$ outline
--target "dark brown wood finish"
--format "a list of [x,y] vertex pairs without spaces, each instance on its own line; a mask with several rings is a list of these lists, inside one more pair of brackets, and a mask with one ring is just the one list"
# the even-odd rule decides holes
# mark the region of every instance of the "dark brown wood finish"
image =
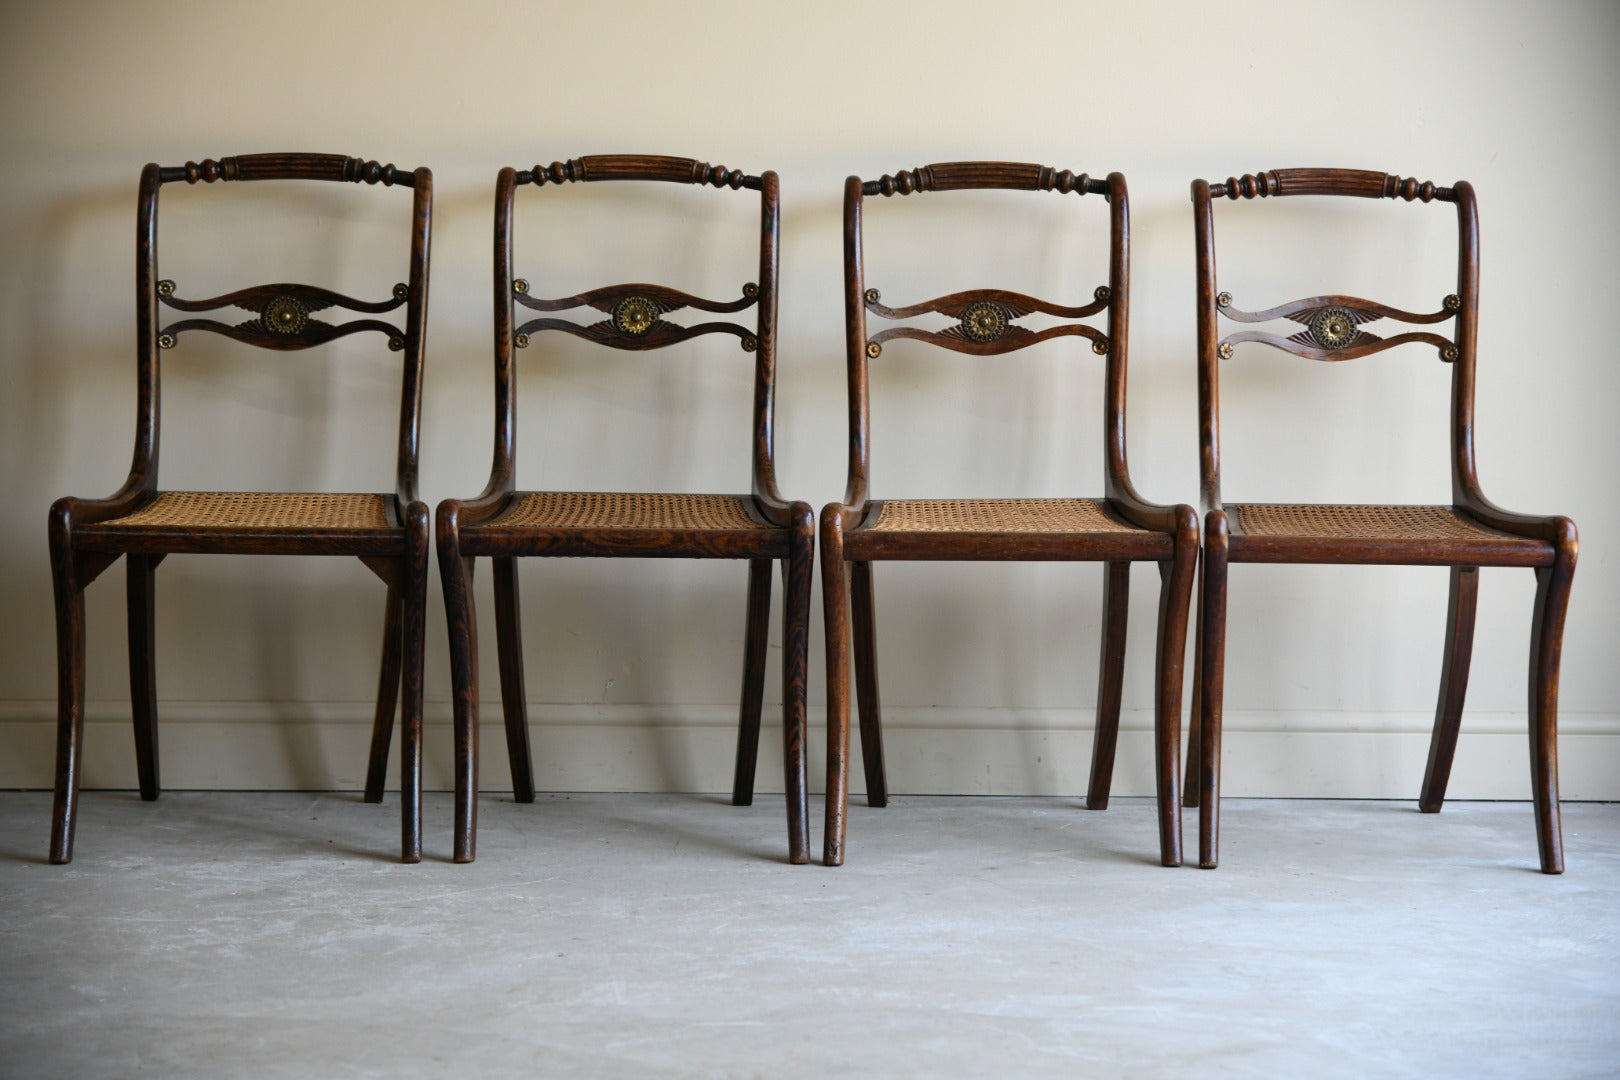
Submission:
[[[146,166],[141,176],[137,228],[137,426],[133,462],[123,487],[105,499],[62,498],[51,507],[48,530],[56,602],[59,680],[58,749],[50,860],[60,864],[71,860],[80,769],[84,690],[84,588],[121,555],[127,559],[132,703],[142,798],[156,799],[159,785],[153,622],[155,569],[168,552],[358,556],[388,587],[378,706],[366,790],[368,800],[380,800],[397,688],[402,691],[402,856],[407,863],[420,860],[420,735],[428,515],[416,492],[419,422],[432,203],[432,173],[424,167],[411,171],[340,155],[287,153],[229,157],[172,167]],[[160,351],[178,347],[182,333],[195,330],[219,333],[244,343],[277,350],[308,348],[351,333],[378,331],[402,357],[403,373],[395,490],[387,495],[359,496],[172,493],[158,489]],[[158,275],[157,214],[160,188],[164,183],[263,180],[347,182],[410,188],[412,204],[407,280],[393,286],[388,301],[367,302],[301,283],[269,284],[194,302],[178,295],[178,285]],[[255,316],[235,325],[211,320],[183,319],[160,326],[162,308],[199,313],[233,305]],[[309,316],[332,307],[373,314],[404,309],[404,327],[378,319],[329,324]],[[342,502],[339,510],[325,509],[329,498]]]
[[[1532,630],[1529,692],[1532,792],[1541,870],[1554,874],[1563,870],[1556,777],[1556,723],[1558,664],[1565,611],[1578,550],[1576,527],[1567,517],[1516,514],[1497,507],[1483,495],[1475,466],[1473,426],[1479,271],[1477,204],[1472,186],[1464,181],[1447,187],[1369,170],[1285,169],[1226,179],[1224,183],[1193,181],[1197,269],[1201,487],[1205,513],[1193,722],[1186,790],[1200,805],[1200,866],[1217,866],[1218,824],[1227,565],[1232,562],[1343,563],[1450,566],[1451,588],[1439,698],[1420,808],[1437,813],[1443,800],[1464,707],[1480,566],[1533,567],[1538,583]],[[1223,503],[1220,476],[1219,369],[1241,343],[1259,343],[1316,361],[1350,359],[1414,341],[1432,346],[1452,369],[1451,446],[1452,504],[1441,506],[1344,506]],[[1431,313],[1413,313],[1356,297],[1318,296],[1252,312],[1239,309],[1217,283],[1212,200],[1295,195],[1334,196],[1453,203],[1459,224],[1457,288]],[[1411,324],[1450,324],[1450,336],[1418,331],[1384,339],[1361,329],[1363,324],[1386,318]],[[1287,336],[1245,330],[1221,337],[1220,317],[1250,324],[1285,318],[1307,327]]]
[[[490,479],[477,498],[444,500],[437,508],[437,540],[449,631],[456,732],[455,859],[464,863],[475,858],[478,730],[477,646],[471,577],[477,557],[491,557],[495,565],[499,653],[509,755],[517,801],[534,800],[518,627],[517,558],[528,556],[741,559],[749,562],[746,636],[733,801],[746,806],[752,798],[766,660],[772,564],[780,561],[785,585],[783,670],[786,797],[790,861],[809,861],[805,744],[805,698],[810,578],[813,564],[814,516],[808,503],[786,501],[776,489],[773,432],[778,272],[779,200],[777,174],[751,175],[687,158],[597,154],[524,170],[502,169],[496,183],[494,267],[495,446]],[[659,349],[708,334],[732,334],[754,371],[750,494],[731,496],[517,491],[514,355],[537,345],[545,331],[562,332],[615,349]],[[533,296],[529,281],[515,276],[512,227],[516,189],[522,186],[605,181],[651,181],[760,192],[761,220],[757,274],[733,300],[710,300],[659,284],[614,284],[557,300]],[[722,315],[754,309],[753,325],[721,320],[693,323],[666,320],[665,316],[688,308]],[[589,323],[561,316],[517,321],[516,308],[551,313],[587,309],[608,316]]]
[[1451,568],[1450,595],[1438,701],[1434,729],[1419,802],[1421,811],[1435,814],[1441,809],[1460,730],[1471,657],[1478,584],[1478,568],[1469,566]]
[[[1192,507],[1149,504],[1136,493],[1128,474],[1124,421],[1129,318],[1129,213],[1126,183],[1118,172],[1101,179],[1033,164],[958,161],[906,170],[871,181],[848,178],[844,201],[845,300],[850,432],[847,487],[843,501],[823,507],[820,525],[828,673],[828,776],[823,862],[833,866],[843,862],[848,788],[850,655],[852,642],[869,804],[881,807],[887,800],[876,660],[872,562],[880,559],[1097,561],[1105,564],[1105,609],[1097,729],[1088,806],[1104,809],[1109,793],[1121,691],[1129,566],[1132,561],[1154,561],[1161,571],[1155,732],[1161,861],[1171,867],[1181,861],[1179,794],[1180,699],[1188,605],[1197,558],[1197,517]],[[1106,371],[1104,496],[1099,499],[878,501],[869,498],[868,363],[883,356],[885,342],[907,338],[974,355],[994,356],[1067,335],[1086,338]],[[866,197],[980,189],[1103,195],[1109,204],[1111,235],[1109,278],[1086,303],[1060,304],[999,289],[976,289],[892,308],[865,281],[862,222]],[[898,325],[869,334],[869,316],[894,321],[939,314],[958,321],[943,331]],[[1036,333],[1015,325],[1015,320],[1036,311],[1069,321]],[[1103,328],[1077,321],[1107,313]]]
[[510,769],[513,779],[515,801],[533,802],[535,795],[526,711],[526,694],[522,657],[519,582],[516,560],[511,558],[492,558],[496,617],[499,673],[503,698],[503,709]]
[[385,620],[379,680],[364,800],[371,803],[379,803],[383,800],[386,783],[387,760],[397,706],[397,699],[401,676],[403,608],[397,591],[390,586],[385,605]]
[[1113,561],[1105,564],[1102,631],[1100,637],[1099,675],[1092,766],[1087,795],[1087,808],[1095,810],[1107,810],[1117,743],[1119,713],[1121,708],[1128,613],[1130,561]]
[[750,564],[745,636],[745,650],[733,788],[733,805],[744,806],[752,804],[766,669],[773,560],[753,560]]

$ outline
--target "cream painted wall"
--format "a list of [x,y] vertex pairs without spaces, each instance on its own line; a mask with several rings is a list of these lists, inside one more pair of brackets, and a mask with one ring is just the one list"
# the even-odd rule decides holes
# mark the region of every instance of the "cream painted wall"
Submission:
[[[1265,11],[1210,4],[470,4],[394,3],[67,3],[0,6],[0,354],[4,517],[0,522],[0,785],[49,784],[55,674],[44,511],[59,494],[104,495],[121,481],[133,429],[132,223],[140,165],[284,148],[350,153],[435,170],[437,195],[422,480],[429,501],[480,489],[488,463],[490,194],[497,168],[593,152],[658,151],[781,173],[784,205],[779,450],[783,491],[820,505],[841,493],[844,452],[839,209],[841,178],[961,157],[1032,160],[1130,178],[1136,226],[1130,448],[1137,486],[1160,501],[1197,500],[1189,179],[1294,165],[1346,165],[1477,185],[1483,213],[1483,306],[1478,432],[1485,488],[1506,507],[1574,516],[1584,541],[1563,654],[1564,793],[1575,798],[1620,798],[1615,463],[1620,371],[1608,358],[1620,218],[1606,184],[1619,173],[1620,9],[1609,3],[1301,4]],[[357,786],[382,616],[380,586],[355,563],[187,557],[161,568],[158,624],[166,783],[172,786]],[[1101,584],[1098,567],[881,567],[880,652],[897,790],[1075,792],[1085,785]],[[728,564],[574,562],[524,567],[526,655],[542,783],[549,787],[725,788],[740,653],[744,571]],[[1442,570],[1237,567],[1231,576],[1227,792],[1412,796],[1435,694],[1446,587]],[[895,347],[876,370],[875,491],[880,494],[1087,494],[1100,486],[1098,367],[1088,351],[1049,346],[992,367]],[[281,357],[189,342],[166,360],[164,481],[174,487],[387,489],[394,379],[386,358],[348,347]],[[1227,497],[1445,500],[1445,368],[1415,349],[1332,368],[1240,353],[1225,383]],[[647,359],[564,348],[549,361],[525,357],[521,445],[526,485],[744,489],[746,367],[726,348]],[[1402,206],[1224,217],[1224,286],[1275,303],[1318,286],[1423,307],[1451,290],[1453,221],[1443,209]],[[520,273],[567,290],[640,275],[723,296],[745,280],[752,214],[717,193],[639,191],[605,243],[581,226],[601,193],[577,189],[527,200]],[[995,225],[948,237],[933,205],[888,202],[872,208],[869,269],[890,299],[1003,282],[1056,296],[1096,285],[1101,205],[985,199]],[[272,262],[285,232],[219,222],[217,207],[281,206],[282,193],[246,188],[165,194],[164,227],[209,230],[165,255],[165,271],[254,283],[262,271],[371,294],[402,276],[405,201],[323,192],[300,236],[331,235],[343,256]],[[1486,571],[1455,795],[1525,797],[1523,709],[1531,574]],[[120,573],[90,589],[88,785],[132,786]],[[1118,792],[1146,792],[1154,582],[1137,574]],[[449,682],[436,574],[428,630],[429,783],[447,780]],[[1277,221],[1321,221],[1310,246],[1278,247]],[[487,739],[486,783],[505,780],[496,727]],[[820,739],[821,651],[812,653],[813,739]],[[492,632],[484,633],[486,706],[497,700]]]

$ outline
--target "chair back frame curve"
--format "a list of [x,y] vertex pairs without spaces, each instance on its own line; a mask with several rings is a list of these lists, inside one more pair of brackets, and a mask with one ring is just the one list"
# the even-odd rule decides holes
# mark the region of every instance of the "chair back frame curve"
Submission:
[[[995,355],[1064,334],[1087,336],[1105,364],[1104,467],[1105,492],[1138,524],[1154,528],[1174,525],[1134,490],[1127,465],[1125,423],[1128,350],[1130,233],[1128,192],[1123,174],[1112,172],[1104,179],[1033,164],[1000,162],[940,163],[864,181],[854,175],[846,180],[844,195],[844,265],[850,437],[844,505],[857,508],[868,500],[870,479],[870,419],[868,363],[880,356],[884,340],[906,336],[976,355]],[[897,309],[882,306],[879,292],[867,288],[862,245],[864,199],[868,197],[976,189],[1038,191],[1103,195],[1109,204],[1110,238],[1108,282],[1095,290],[1093,303],[1066,307],[999,290],[977,290]],[[1075,319],[1106,310],[1106,329],[1100,334],[1081,322],[989,341],[975,341],[971,332],[931,334],[904,327],[868,334],[867,316],[871,312],[887,318],[905,318],[928,310],[967,319],[975,307],[1001,307],[1004,320],[998,338],[1015,328],[1011,321],[1030,309]]]
[[[492,515],[516,486],[516,397],[513,365],[516,351],[530,346],[533,335],[546,330],[566,332],[613,348],[642,350],[662,348],[706,333],[734,333],[742,349],[755,355],[750,487],[760,515],[771,524],[787,526],[791,512],[777,488],[774,459],[774,422],[779,266],[779,179],[773,171],[756,176],[691,159],[645,155],[588,155],[520,171],[507,166],[498,173],[495,197],[494,305],[496,402],[493,458],[489,482],[480,497],[462,504],[461,521],[467,524]],[[607,181],[651,181],[759,191],[761,207],[758,281],[745,284],[740,300],[717,303],[661,286],[635,283],[609,286],[567,298],[543,301],[530,295],[528,282],[514,274],[513,223],[515,192],[518,186]],[[732,322],[711,322],[688,328],[663,321],[662,314],[688,306],[721,314],[756,308],[756,321],[751,330]],[[519,306],[545,313],[590,306],[609,318],[587,325],[548,316],[517,324]]]
[[[104,517],[117,517],[137,507],[157,487],[161,401],[160,351],[175,347],[180,332],[207,329],[259,347],[282,350],[308,348],[347,334],[370,330],[387,333],[390,348],[403,354],[403,377],[396,460],[394,524],[399,524],[404,508],[418,499],[420,420],[433,187],[430,169],[401,170],[390,164],[331,154],[279,153],[227,157],[169,167],[149,164],[142,171],[137,224],[137,317],[138,343],[137,429],[129,480],[116,498],[120,505]],[[163,184],[183,181],[187,184],[262,180],[310,180],[404,187],[412,190],[412,220],[407,282],[396,286],[391,300],[371,304],[309,286],[279,284],[256,287],[204,301],[186,301],[177,296],[175,282],[159,278],[157,233],[159,192]],[[405,307],[404,331],[379,320],[359,320],[333,327],[308,317],[331,305],[372,313]],[[187,319],[166,326],[160,325],[161,308],[195,312],[233,305],[255,312],[260,318],[232,326],[207,320]],[[297,329],[272,328],[278,311],[297,324]]]
[[[1219,364],[1239,341],[1261,341],[1309,359],[1343,361],[1414,341],[1437,346],[1440,359],[1452,367],[1450,423],[1450,467],[1453,503],[1492,528],[1554,543],[1560,538],[1546,518],[1503,510],[1485,496],[1477,474],[1474,427],[1479,286],[1478,209],[1473,185],[1462,180],[1447,187],[1371,170],[1296,168],[1271,170],[1215,182],[1199,179],[1192,182],[1197,268],[1197,327],[1201,497],[1205,511],[1221,508]],[[1324,196],[1454,203],[1458,225],[1457,287],[1435,313],[1411,313],[1350,296],[1313,297],[1252,314],[1235,309],[1229,294],[1218,291],[1212,202],[1223,197],[1233,200],[1292,196]],[[1452,337],[1418,332],[1384,340],[1359,329],[1361,323],[1383,317],[1426,323],[1454,322]],[[1221,337],[1221,317],[1249,323],[1287,317],[1308,327],[1285,341],[1252,331]],[[1348,317],[1337,339],[1323,342],[1314,323],[1342,314]]]

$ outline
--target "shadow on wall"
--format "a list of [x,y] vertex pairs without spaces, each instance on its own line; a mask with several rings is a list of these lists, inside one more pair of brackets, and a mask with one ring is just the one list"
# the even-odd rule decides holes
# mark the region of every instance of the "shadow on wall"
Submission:
[[[16,346],[5,358],[7,392],[0,399],[0,438],[5,444],[5,503],[16,511],[0,524],[0,580],[16,611],[24,614],[23,626],[10,619],[0,633],[0,682],[14,698],[39,699],[55,696],[53,607],[46,533],[47,509],[53,500],[87,482],[97,497],[113,491],[125,476],[134,428],[134,367],[128,328],[132,325],[134,184],[80,192],[51,202],[30,219],[11,256],[29,269],[15,280]],[[108,460],[92,463],[89,459],[109,416],[119,408],[119,450]],[[115,255],[107,237],[122,237]],[[128,286],[125,292],[107,286],[113,280]]]
[[[61,309],[80,294],[134,298],[130,236],[135,184],[55,203],[28,244],[33,266],[29,355],[8,402],[23,459],[44,466],[19,481],[18,502],[40,510],[5,549],[4,575],[30,593],[30,624],[16,649],[7,641],[4,677],[14,696],[42,701],[54,698],[53,612],[43,510],[62,494],[102,498],[121,484],[129,458],[135,408],[136,304],[109,302],[72,315]],[[383,359],[354,375],[349,341],[292,355],[251,349],[202,333],[158,355],[166,373],[162,487],[225,490],[391,490],[400,380],[399,359],[378,341],[368,343]],[[327,663],[351,641],[381,635],[380,601],[361,601],[360,590],[373,575],[349,559],[350,576],[323,588],[322,571],[294,572],[281,560],[231,560],[229,572],[205,556],[167,560],[159,576],[159,670],[160,701],[349,701],[372,697],[377,646],[353,651],[371,658],[354,677],[310,689],[350,665]],[[183,282],[178,292],[196,299],[274,280],[305,280],[365,296],[403,276],[408,207],[389,206],[396,220],[385,245],[390,269],[356,290],[342,281],[369,237],[349,191],[297,197],[272,185],[244,185],[248,191],[171,186],[165,192],[159,238],[160,272]],[[96,640],[112,637],[124,652],[119,565],[88,590],[89,699],[125,700],[124,663]],[[286,205],[297,205],[305,221],[291,237],[311,242],[359,223],[359,245],[312,243],[292,271],[265,255],[287,237],[273,222]],[[218,678],[217,650],[232,634],[202,637],[198,630],[213,625],[244,627],[246,640],[229,678]],[[346,445],[350,425],[379,446],[374,455]],[[351,407],[355,397],[386,401],[371,413]],[[243,222],[233,230],[216,227],[222,208]],[[365,627],[344,625],[363,606]],[[164,310],[160,325],[179,317]]]

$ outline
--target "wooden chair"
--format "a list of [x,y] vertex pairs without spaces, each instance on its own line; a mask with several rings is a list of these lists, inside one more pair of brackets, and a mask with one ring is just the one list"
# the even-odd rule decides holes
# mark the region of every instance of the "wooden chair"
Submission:
[[[416,491],[423,344],[433,180],[426,167],[410,172],[343,155],[263,153],[169,167],[147,164],[141,175],[138,217],[137,298],[138,412],[133,462],[126,483],[106,499],[60,498],[49,511],[49,537],[57,620],[59,683],[59,728],[50,860],[58,864],[71,860],[81,762],[85,641],[83,589],[122,554],[127,565],[130,672],[140,797],[154,801],[159,792],[154,643],[154,570],[171,553],[355,555],[388,585],[382,663],[365,799],[381,802],[396,700],[402,691],[402,853],[407,863],[420,860],[420,738],[428,514]],[[272,351],[300,350],[356,333],[378,333],[402,358],[403,377],[395,490],[390,494],[274,493],[166,491],[158,489],[160,351],[176,348],[185,333],[206,331]],[[346,182],[410,188],[413,196],[407,281],[394,286],[391,298],[371,303],[310,285],[283,283],[255,286],[205,299],[183,299],[180,283],[158,277],[157,212],[161,185],[265,180]],[[404,308],[404,328],[375,317],[332,323],[317,317],[332,307],[374,316]],[[200,316],[230,306],[252,313],[247,322],[225,322]],[[163,308],[182,316],[162,324]]]
[[[1101,561],[1105,566],[1100,680],[1088,807],[1104,810],[1109,796],[1121,701],[1130,563],[1157,562],[1161,578],[1155,706],[1156,769],[1161,862],[1170,867],[1180,864],[1179,758],[1180,700],[1188,604],[1197,557],[1197,518],[1191,507],[1150,505],[1135,492],[1128,474],[1124,425],[1129,303],[1129,215],[1126,182],[1119,172],[1101,180],[1031,164],[956,162],[903,171],[874,181],[846,180],[844,205],[846,330],[850,413],[848,484],[843,502],[826,505],[820,519],[828,675],[828,767],[824,862],[834,866],[843,862],[848,790],[848,711],[851,623],[861,738],[869,804],[882,807],[887,801],[875,648],[872,563],[877,560]],[[868,360],[877,359],[888,341],[910,339],[977,356],[998,356],[1049,339],[1070,335],[1086,338],[1105,369],[1104,498],[875,500],[868,495]],[[989,189],[1102,195],[1109,204],[1111,231],[1109,278],[1089,302],[1069,306],[998,289],[976,289],[898,307],[885,306],[877,289],[867,289],[862,254],[865,196]],[[902,325],[868,334],[867,314],[898,321],[934,313],[955,321],[942,331]],[[1067,321],[1037,332],[1017,325],[1016,319],[1036,311]],[[1106,312],[1105,331],[1076,320]]]
[[[1197,179],[1192,185],[1196,232],[1202,501],[1206,510],[1197,632],[1197,670],[1186,798],[1200,807],[1200,865],[1212,869],[1218,861],[1218,819],[1227,565],[1234,562],[1426,565],[1451,567],[1450,598],[1437,710],[1419,808],[1431,814],[1441,809],[1458,734],[1471,654],[1479,566],[1534,567],[1537,580],[1529,673],[1531,776],[1541,870],[1554,874],[1563,871],[1556,775],[1556,708],[1561,635],[1578,547],[1575,525],[1567,518],[1530,516],[1502,510],[1484,497],[1475,468],[1473,425],[1479,264],[1477,210],[1473,188],[1464,181],[1447,188],[1378,172],[1340,169],[1281,169],[1215,183]],[[1264,344],[1305,359],[1341,362],[1405,344],[1426,344],[1452,367],[1451,453],[1452,499],[1450,506],[1223,504],[1220,484],[1219,367],[1245,341]],[[1453,202],[1459,222],[1458,288],[1432,312],[1410,312],[1351,296],[1315,296],[1256,311],[1241,310],[1230,293],[1218,291],[1211,200],[1300,195]],[[1419,326],[1449,325],[1449,334],[1417,329],[1382,338],[1361,326],[1384,318]],[[1277,333],[1246,327],[1285,318],[1301,328]],[[1245,326],[1222,337],[1220,318]]]
[[[600,154],[498,175],[495,204],[495,454],[485,492],[471,500],[446,500],[438,505],[436,533],[449,629],[456,737],[455,860],[466,863],[475,857],[478,724],[476,625],[471,585],[475,558],[488,555],[493,563],[499,664],[508,751],[516,800],[534,801],[520,641],[518,556],[742,559],[750,561],[743,682],[732,802],[747,806],[752,798],[767,649],[772,563],[780,559],[785,583],[783,680],[786,792],[790,857],[797,864],[809,860],[804,753],[806,656],[814,535],[813,511],[807,503],[785,501],[776,490],[773,431],[778,267],[778,179],[773,171],[754,176],[685,158]],[[515,486],[514,353],[545,331],[560,331],[615,349],[642,351],[663,348],[707,334],[730,334],[753,360],[752,491],[746,495],[518,491]],[[758,191],[761,211],[757,282],[742,285],[739,298],[718,302],[650,283],[611,285],[557,300],[540,299],[513,272],[512,219],[516,186],[610,181],[650,181]],[[755,308],[754,326],[728,321],[667,321],[664,316],[688,308],[725,315]],[[589,324],[549,315],[578,308],[593,309],[605,316]],[[541,314],[515,326],[517,305]]]

